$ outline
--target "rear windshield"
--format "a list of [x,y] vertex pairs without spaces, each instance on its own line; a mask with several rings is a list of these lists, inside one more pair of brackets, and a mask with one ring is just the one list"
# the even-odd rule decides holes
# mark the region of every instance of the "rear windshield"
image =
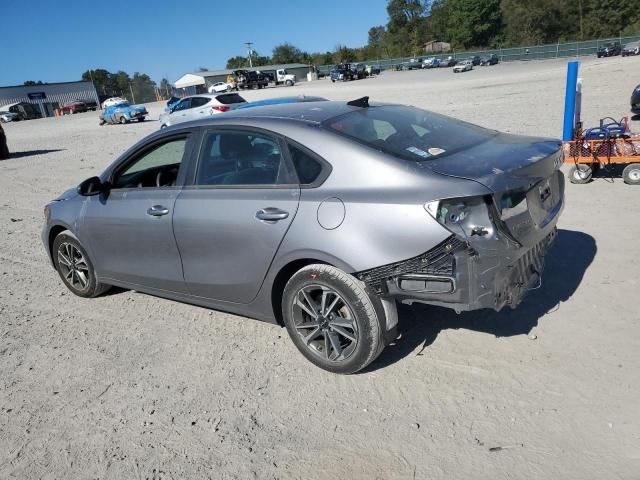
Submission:
[[230,94],[225,94],[216,96],[216,100],[223,104],[233,104],[246,102],[246,100],[238,94],[236,93],[228,93]]
[[365,108],[332,118],[324,122],[325,126],[338,133],[383,152],[404,159],[418,162],[438,158],[482,142],[495,135],[495,131],[489,130],[448,117],[412,107],[402,106],[381,106]]

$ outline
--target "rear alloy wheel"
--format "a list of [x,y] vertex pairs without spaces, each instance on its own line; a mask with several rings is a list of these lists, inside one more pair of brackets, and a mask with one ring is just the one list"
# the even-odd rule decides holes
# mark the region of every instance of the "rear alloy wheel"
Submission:
[[109,285],[101,284],[97,280],[93,266],[86,252],[76,237],[68,230],[59,234],[54,240],[52,252],[54,264],[60,276],[67,288],[77,295],[86,298],[95,297],[107,291],[110,287]]
[[384,347],[382,331],[383,319],[379,319],[377,312],[383,312],[382,308],[376,308],[375,302],[380,303],[378,298],[368,294],[363,283],[339,269],[328,265],[311,265],[301,269],[290,279],[285,288],[282,303],[284,322],[295,345],[306,358],[317,366],[330,372],[346,374],[354,373],[366,367],[380,354]]
[[633,185],[640,185],[640,164],[634,163],[635,164],[630,164],[625,167],[622,174],[623,179],[626,184]]
[[578,184],[585,184],[591,181],[593,172],[591,166],[584,164],[578,164],[571,168],[569,175],[569,179],[571,183]]

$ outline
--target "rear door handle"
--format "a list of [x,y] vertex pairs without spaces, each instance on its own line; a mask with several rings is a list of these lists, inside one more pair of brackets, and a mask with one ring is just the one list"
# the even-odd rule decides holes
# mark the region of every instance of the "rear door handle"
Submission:
[[155,205],[153,206],[147,210],[147,214],[151,216],[161,216],[165,215],[169,213],[169,209],[161,205]]
[[288,218],[289,214],[288,212],[272,207],[268,207],[258,211],[256,214],[256,218],[260,220],[269,221],[277,221],[282,220]]

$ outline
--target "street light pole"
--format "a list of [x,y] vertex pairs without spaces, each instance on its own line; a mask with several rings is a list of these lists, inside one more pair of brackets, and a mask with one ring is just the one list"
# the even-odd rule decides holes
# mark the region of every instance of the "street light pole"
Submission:
[[248,54],[249,58],[250,68],[252,68],[252,51],[251,47],[253,44],[253,42],[245,42],[245,44],[247,47]]

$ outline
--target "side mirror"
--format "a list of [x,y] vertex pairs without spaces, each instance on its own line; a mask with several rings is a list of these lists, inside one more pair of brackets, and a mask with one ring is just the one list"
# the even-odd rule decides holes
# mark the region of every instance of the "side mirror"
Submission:
[[95,176],[87,179],[80,183],[77,190],[80,195],[87,196],[91,196],[99,194],[106,190],[106,185],[102,183],[99,177]]

